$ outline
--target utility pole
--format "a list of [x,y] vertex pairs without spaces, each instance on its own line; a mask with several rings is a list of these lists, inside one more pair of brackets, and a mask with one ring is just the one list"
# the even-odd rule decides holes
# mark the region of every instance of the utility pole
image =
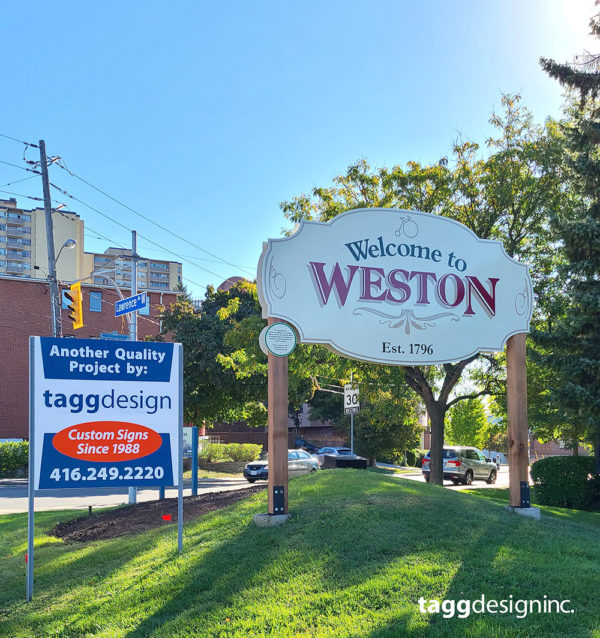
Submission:
[[[139,257],[137,253],[137,232],[132,230],[132,257],[131,290],[131,296],[135,296],[137,293],[137,262]],[[137,341],[137,309],[131,313],[130,328],[130,341]],[[130,505],[135,504],[137,499],[137,491],[136,487],[129,487],[128,494],[128,501]]]
[[42,177],[47,241],[48,264],[52,325],[52,337],[62,337],[61,313],[56,272],[56,262],[53,231],[52,209],[51,202],[46,151],[44,139],[39,141],[40,157],[40,165]]
[[[139,256],[137,253],[137,233],[134,229],[132,232],[132,263],[131,286],[131,296],[137,295],[137,263]],[[137,341],[137,310],[131,313],[130,332],[130,340]]]

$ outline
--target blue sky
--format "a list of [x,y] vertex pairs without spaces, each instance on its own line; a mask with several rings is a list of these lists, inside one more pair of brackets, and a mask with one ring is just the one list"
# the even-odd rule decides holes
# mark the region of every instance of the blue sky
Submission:
[[[253,276],[264,239],[278,236],[286,223],[278,203],[327,184],[353,161],[364,157],[374,166],[434,161],[445,155],[458,135],[483,143],[490,132],[488,120],[503,93],[519,93],[538,121],[561,114],[562,89],[538,68],[540,55],[567,62],[577,53],[600,48],[588,35],[588,21],[594,10],[593,0],[549,0],[363,1],[353,0],[197,2],[33,2],[5,6],[2,18],[3,53],[0,62],[3,92],[0,132],[27,141],[46,140],[49,155],[59,155],[73,172],[224,261],[219,260],[155,227],[53,165],[50,180],[75,196],[161,246],[140,237],[138,249],[145,256],[182,260],[185,281],[196,297],[232,274]],[[112,245],[130,246],[130,232],[80,204],[70,204],[92,230],[86,233],[86,250],[104,251],[110,237]],[[0,137],[0,160],[22,165],[23,146]],[[25,195],[41,195],[38,178],[1,188]],[[20,170],[0,164],[0,185],[27,175]],[[17,197],[25,208],[35,202]]]

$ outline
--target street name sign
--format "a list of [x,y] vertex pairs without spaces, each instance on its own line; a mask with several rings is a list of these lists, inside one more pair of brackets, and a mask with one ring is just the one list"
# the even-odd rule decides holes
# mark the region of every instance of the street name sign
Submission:
[[117,301],[115,305],[115,317],[116,317],[146,308],[147,302],[147,293],[143,292],[127,298]]
[[100,340],[126,341],[130,340],[130,336],[126,334],[119,333],[116,331],[108,333],[100,333]]

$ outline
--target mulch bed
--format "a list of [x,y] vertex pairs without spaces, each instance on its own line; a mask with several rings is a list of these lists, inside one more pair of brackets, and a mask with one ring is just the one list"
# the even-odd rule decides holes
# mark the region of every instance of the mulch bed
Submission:
[[[174,525],[177,521],[177,497],[162,500],[143,502],[57,524],[48,534],[62,539],[66,542],[82,542],[115,538],[128,534],[132,534],[167,525]],[[217,510],[247,498],[251,495],[261,491],[267,487],[266,483],[262,485],[233,490],[205,493],[201,495],[184,497],[184,522],[188,522],[206,513]],[[171,515],[171,522],[162,518]]]

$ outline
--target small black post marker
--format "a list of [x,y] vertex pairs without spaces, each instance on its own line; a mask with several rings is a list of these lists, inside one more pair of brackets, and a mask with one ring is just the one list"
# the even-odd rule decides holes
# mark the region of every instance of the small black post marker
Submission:
[[528,481],[521,481],[520,486],[520,508],[530,508],[530,486]]
[[273,489],[273,515],[280,515],[285,513],[285,491],[283,485],[276,485]]

